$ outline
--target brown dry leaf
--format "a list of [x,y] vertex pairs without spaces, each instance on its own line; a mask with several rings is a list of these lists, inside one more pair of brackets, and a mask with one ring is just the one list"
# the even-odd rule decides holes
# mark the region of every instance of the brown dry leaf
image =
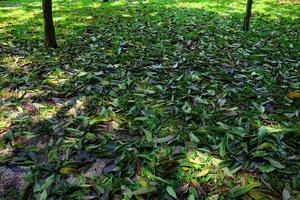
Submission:
[[30,113],[34,113],[38,112],[38,108],[37,108],[34,106],[29,102],[25,101],[26,102],[22,102],[24,103],[22,104],[25,110]]
[[189,184],[190,183],[187,183],[179,186],[175,189],[177,193],[182,194],[188,192]]
[[135,164],[135,169],[137,177],[138,176],[140,176],[142,172],[142,168],[140,160],[137,160]]
[[195,187],[197,191],[198,194],[200,195],[205,194],[205,192],[201,186],[200,186],[199,182],[195,181],[197,180],[193,180],[190,182],[190,186]]
[[240,179],[241,186],[242,185],[246,185],[248,181],[247,182],[247,177],[246,176],[242,176]]

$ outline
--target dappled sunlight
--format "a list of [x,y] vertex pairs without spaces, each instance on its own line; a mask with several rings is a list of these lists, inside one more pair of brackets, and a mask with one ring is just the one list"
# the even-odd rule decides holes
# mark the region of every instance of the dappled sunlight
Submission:
[[10,88],[3,88],[1,91],[0,96],[1,100],[5,100],[14,99],[28,99],[35,98],[39,96],[45,92],[46,91],[38,90],[27,90],[17,89],[13,90]]
[[[24,23],[29,21],[29,20],[34,18],[34,15],[41,13],[41,10],[39,9],[34,10],[30,12],[26,11],[28,10],[23,10],[21,5],[17,5],[19,6],[13,7],[9,10],[5,9],[5,7],[3,8],[2,9],[0,5],[0,19],[1,21],[0,26],[2,23],[2,28],[13,25],[13,26],[16,25]],[[41,19],[40,21],[42,21]]]
[[1,149],[0,147],[0,159],[4,157],[9,157],[13,155],[13,148],[11,147],[6,147],[5,149]]
[[[223,16],[228,16],[236,13],[240,14],[244,14],[245,10],[245,1],[239,0],[234,2],[226,0],[218,1],[208,1],[202,0],[200,1],[176,1],[166,5],[167,8],[175,8],[198,9],[202,9],[208,11],[215,12]],[[293,7],[294,4],[290,3],[292,2],[278,3],[271,2],[268,0],[262,0],[264,1],[259,1],[254,4],[253,9],[253,14],[261,14],[268,18],[274,19],[285,18],[291,18],[291,20],[299,18],[296,7]],[[272,8],[276,5],[276,9]]]
[[77,117],[78,113],[85,110],[86,107],[88,103],[86,97],[81,97],[78,99],[76,99],[76,102],[74,106],[72,107],[67,111],[66,110],[66,115],[71,116],[75,117],[73,118]]
[[270,133],[280,133],[280,134],[292,132],[297,131],[297,130],[292,128],[288,128],[279,124],[280,125],[266,126],[265,127],[269,134]]
[[[11,56],[7,55],[5,55],[1,57],[0,60],[2,63],[1,67],[7,70],[8,72],[12,73],[27,72],[31,70],[27,67],[29,66],[31,62],[30,59],[24,57],[19,55],[15,55]],[[16,53],[18,53],[17,51]],[[1,97],[1,93],[0,95]]]
[[[221,15],[225,16],[226,15],[230,15],[230,13],[240,13],[240,14],[244,12],[244,10],[239,3],[232,3],[223,5],[222,3],[218,2],[211,2],[205,1],[207,2],[182,2],[174,4],[170,4],[165,7],[170,8],[174,7],[177,8],[197,9],[203,9],[203,10],[216,12]],[[217,8],[220,7],[220,9]]]

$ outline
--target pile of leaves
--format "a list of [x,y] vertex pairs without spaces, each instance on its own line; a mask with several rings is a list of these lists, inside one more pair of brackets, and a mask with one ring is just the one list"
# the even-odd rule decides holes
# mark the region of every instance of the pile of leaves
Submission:
[[[241,30],[243,13],[226,11],[228,7],[239,9],[244,8],[242,1],[199,1],[118,1],[105,4],[87,0],[79,2],[67,1],[54,1],[54,11],[64,16],[56,20],[60,48],[44,50],[42,29],[33,30],[33,27],[43,26],[40,20],[17,23],[8,26],[4,25],[0,62],[0,194],[3,199],[16,199],[22,191],[23,199],[217,199],[299,199],[300,102],[299,19],[286,9],[292,6],[296,10],[300,5],[261,2],[262,5],[278,8],[278,13],[261,12],[255,9],[250,32],[246,33]],[[16,5],[12,9],[30,10],[38,20],[42,17],[36,0]],[[11,13],[11,9],[4,9],[0,16],[2,20]],[[8,1],[0,4],[11,6]]]

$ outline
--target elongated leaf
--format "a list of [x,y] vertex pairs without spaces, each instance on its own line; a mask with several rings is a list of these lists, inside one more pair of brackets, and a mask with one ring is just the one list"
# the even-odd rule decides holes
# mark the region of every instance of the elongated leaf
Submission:
[[290,92],[286,95],[291,99],[300,99],[300,93],[298,92]]
[[50,176],[45,180],[44,186],[43,184],[42,188],[41,186],[42,190],[46,190],[53,182],[55,177],[55,174],[54,174]]
[[199,177],[206,176],[208,174],[209,170],[210,169],[205,169],[199,172],[194,174],[194,177]]
[[191,132],[190,131],[189,135],[191,142],[198,143],[200,142],[199,138]]
[[158,143],[164,143],[169,142],[174,139],[175,139],[176,136],[174,135],[170,135],[162,138],[158,138],[155,140],[157,144]]
[[195,200],[195,198],[193,194],[192,194],[188,196],[187,200]]
[[73,168],[69,167],[64,167],[62,168],[58,171],[62,174],[68,175],[68,174],[76,172],[77,171]]
[[154,192],[158,189],[157,188],[152,186],[148,186],[146,187],[142,187],[134,191],[133,190],[133,194],[137,196],[138,195],[140,195]]
[[252,190],[253,188],[261,186],[261,184],[259,183],[252,183],[247,185],[241,186],[237,186],[231,189],[230,192],[233,198],[236,198],[241,196]]
[[259,138],[259,142],[261,142],[263,138],[266,134],[267,133],[267,129],[264,127],[260,127],[258,133],[257,133]]
[[94,126],[92,125],[97,125],[98,124],[109,120],[109,117],[105,116],[101,116],[97,117],[93,119],[89,122],[89,125]]
[[219,145],[219,152],[221,157],[224,157],[226,153],[225,150],[226,152],[226,144],[224,139]]
[[285,188],[284,187],[282,194],[283,200],[289,200],[291,197],[290,192]]
[[144,130],[145,136],[147,141],[149,142],[153,142],[153,139],[152,132],[148,131],[149,130]]
[[46,200],[48,195],[46,190],[44,190],[41,195],[39,199],[40,200]]
[[276,168],[272,165],[269,163],[267,163],[263,165],[259,168],[260,171],[264,173],[268,173],[274,171]]
[[210,197],[208,197],[208,200],[218,200],[220,195],[218,194],[216,194]]
[[190,114],[192,109],[188,102],[184,102],[186,103],[182,106],[182,110],[186,113],[188,114],[189,112]]
[[269,157],[266,157],[268,158],[264,158],[269,161],[271,165],[277,168],[282,169],[286,167],[278,161],[275,160]]
[[172,187],[168,186],[167,187],[166,189],[169,195],[176,199],[178,199],[175,191]]

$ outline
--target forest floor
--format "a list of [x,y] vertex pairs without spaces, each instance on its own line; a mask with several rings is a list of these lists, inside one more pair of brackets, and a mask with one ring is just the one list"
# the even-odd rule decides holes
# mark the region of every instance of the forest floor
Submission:
[[0,199],[59,199],[234,199],[300,199],[300,53],[300,5],[295,1],[262,0],[254,2],[251,30],[247,32],[241,31],[245,4],[245,0],[178,0],[114,1],[102,4],[100,0],[53,0],[53,9],[59,49],[45,49],[43,42],[43,20],[40,0],[7,0],[0,3]]

